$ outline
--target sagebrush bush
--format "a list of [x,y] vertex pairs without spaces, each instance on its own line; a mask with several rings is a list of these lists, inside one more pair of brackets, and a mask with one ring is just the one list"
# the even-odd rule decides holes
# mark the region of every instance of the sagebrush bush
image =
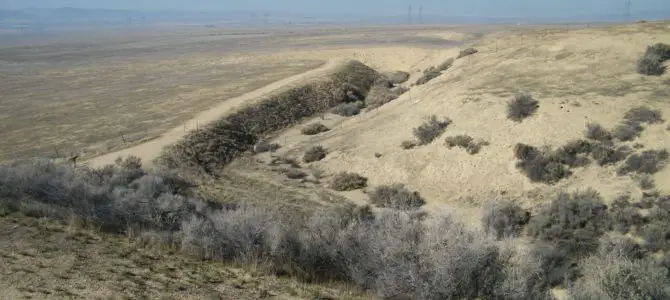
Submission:
[[454,59],[453,58],[449,58],[437,67],[438,70],[442,72],[447,70],[453,65],[454,61]]
[[530,219],[530,213],[522,208],[515,202],[507,200],[497,201],[486,207],[482,219],[483,228],[488,232],[493,233],[499,239],[510,237],[516,237],[523,229]]
[[409,73],[402,71],[396,71],[389,74],[387,76],[389,81],[394,84],[399,84],[405,82],[409,79],[410,75]]
[[592,140],[603,142],[607,142],[611,140],[612,138],[612,133],[608,130],[599,124],[595,123],[588,123],[587,126],[585,133],[585,137]]
[[621,250],[616,248],[603,253],[596,254],[584,260],[583,276],[572,285],[567,291],[570,299],[581,300],[601,299],[605,300],[626,299],[670,299],[670,282],[667,269],[659,265],[650,257],[642,259],[632,259],[624,255]]
[[192,169],[201,170],[211,175],[217,169],[227,165],[247,151],[251,150],[261,136],[266,136],[295,125],[304,119],[326,111],[340,103],[349,101],[352,95],[360,98],[366,95],[370,86],[382,76],[376,71],[357,61],[350,61],[327,76],[304,85],[289,89],[272,95],[262,101],[250,104],[237,110],[220,120],[212,122],[200,130],[192,131],[178,142],[165,148],[156,163],[172,169]]
[[529,145],[518,143],[515,147],[515,154],[519,161],[515,166],[533,182],[540,182],[549,184],[553,184],[561,180],[561,179],[569,177],[572,173],[566,166],[552,157],[551,153],[547,153]]
[[417,143],[414,141],[406,140],[401,143],[401,147],[406,150],[412,149],[413,148],[417,146]]
[[623,196],[615,199],[612,204],[610,210],[610,214],[612,218],[614,229],[623,234],[626,234],[634,228],[640,228],[648,221],[639,212],[637,208],[631,203],[628,196]]
[[416,81],[416,85],[422,85],[441,75],[441,71],[435,67],[431,67],[431,68],[424,70],[424,71],[421,77]]
[[326,132],[330,130],[331,129],[321,123],[313,123],[308,125],[307,125],[301,129],[301,133],[304,135],[315,135],[321,133]]
[[620,141],[624,142],[631,141],[640,136],[643,131],[644,131],[644,127],[640,123],[631,121],[624,121],[615,127],[613,132],[613,136]]
[[618,175],[623,175],[634,172],[639,173],[653,174],[664,168],[667,164],[669,153],[665,148],[660,150],[648,150],[644,151],[639,154],[633,154],[629,156],[618,170]]
[[253,149],[255,153],[260,153],[271,152],[273,153],[281,147],[278,143],[271,143],[264,141],[256,144]]
[[346,172],[342,172],[335,175],[331,184],[331,189],[338,191],[348,191],[365,188],[367,185],[367,178],[355,173]]
[[318,145],[319,146],[314,146],[310,148],[304,153],[303,158],[303,162],[308,163],[319,161],[325,158],[327,154],[327,153],[326,149],[322,146]]
[[663,122],[662,114],[660,110],[656,110],[645,106],[638,106],[640,107],[635,107],[627,111],[624,115],[624,120],[629,121],[627,122],[642,123],[655,124]]
[[366,111],[369,111],[379,107],[392,101],[396,99],[401,95],[409,89],[402,87],[397,87],[389,88],[383,85],[374,85],[370,90],[370,91],[365,99]]
[[418,127],[414,128],[413,132],[415,137],[418,139],[420,145],[425,145],[429,144],[438,137],[443,134],[447,126],[451,124],[452,121],[448,118],[446,118],[442,121],[439,121],[435,115],[431,115],[430,118]]
[[571,140],[551,153],[551,158],[552,160],[571,167],[576,167],[583,166],[589,163],[589,162],[586,156],[591,153],[593,148],[593,144],[589,141],[581,139],[577,139],[575,140]]
[[357,115],[360,113],[361,109],[365,107],[365,103],[362,101],[355,101],[357,102],[353,102],[343,103],[333,108],[333,113],[337,114],[341,116],[348,117],[352,116]]
[[641,74],[648,75],[653,75],[658,76],[662,75],[665,71],[665,67],[662,63],[670,58],[670,45],[663,43],[658,43],[651,46],[648,46],[646,51],[643,55],[637,62],[637,72]]
[[[532,261],[511,261],[511,257],[523,257],[512,248],[505,250],[482,232],[468,229],[446,212],[436,212],[429,216],[397,210],[382,209],[376,214],[368,207],[352,205],[329,207],[318,210],[303,223],[290,222],[295,216],[284,216],[271,209],[246,205],[213,205],[181,193],[190,185],[171,173],[149,174],[133,163],[126,164],[127,170],[115,164],[98,169],[74,168],[45,161],[0,165],[0,201],[4,206],[13,205],[24,211],[31,209],[30,202],[50,207],[41,211],[43,217],[60,218],[75,216],[88,220],[96,227],[110,232],[123,233],[129,228],[171,234],[168,246],[179,245],[182,252],[206,259],[232,263],[253,264],[277,273],[293,275],[308,281],[324,281],[343,280],[374,292],[380,297],[403,296],[413,299],[545,299],[548,290],[538,283],[544,280]],[[348,176],[345,186],[361,186],[362,176]]]
[[468,48],[461,50],[458,55],[457,58],[460,58],[474,54],[478,52],[479,51],[474,48]]
[[302,170],[296,169],[290,169],[288,170],[287,170],[285,174],[286,174],[287,178],[292,179],[302,179],[306,177],[307,177],[307,173],[303,172]]
[[666,72],[665,71],[666,67],[664,66],[660,56],[652,53],[647,53],[638,59],[637,63],[636,70],[639,74],[650,76],[659,76]]
[[530,94],[523,93],[515,96],[512,100],[508,102],[507,107],[507,117],[511,120],[516,122],[520,122],[529,117],[539,108],[539,102],[533,98]]
[[480,140],[481,141],[475,141],[471,136],[465,135],[458,135],[456,136],[452,136],[445,138],[445,144],[450,148],[457,146],[466,150],[466,152],[472,155],[479,153],[479,152],[483,146],[488,145],[488,142]]
[[597,143],[593,145],[591,150],[591,154],[594,159],[598,165],[602,166],[606,165],[615,164],[625,159],[632,152],[630,148],[626,146],[620,146],[615,148],[610,144],[601,143]]
[[392,185],[384,185],[376,187],[372,192],[368,194],[371,203],[379,207],[383,207],[388,208],[404,210],[412,210],[417,209],[424,205],[425,201],[418,192],[409,190],[402,184],[394,184]]
[[612,222],[607,207],[599,193],[591,189],[577,191],[572,193],[560,192],[552,202],[544,207],[537,215],[533,216],[527,226],[527,232],[530,237],[540,241],[555,244],[559,252],[563,252],[571,258],[578,258],[596,250],[599,244],[598,239],[611,228]]

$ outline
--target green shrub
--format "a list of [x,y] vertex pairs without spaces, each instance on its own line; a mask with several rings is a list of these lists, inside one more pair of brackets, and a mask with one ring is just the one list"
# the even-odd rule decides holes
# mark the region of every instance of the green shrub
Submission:
[[335,175],[331,184],[331,189],[338,191],[348,191],[365,188],[367,185],[367,178],[355,173],[342,172]]
[[529,117],[539,108],[539,102],[533,98],[530,94],[518,94],[508,103],[507,108],[507,118],[516,122],[520,122]]
[[310,148],[304,153],[303,160],[303,162],[308,163],[319,161],[325,158],[327,154],[327,151],[321,146],[314,146]]
[[320,123],[313,123],[306,126],[301,129],[301,133],[304,135],[314,135],[325,132],[329,131],[330,129],[326,126]]
[[376,187],[374,191],[368,195],[371,203],[379,207],[392,208],[402,210],[412,210],[417,209],[424,205],[425,201],[418,192],[413,192],[409,190],[402,184],[394,184],[389,186],[385,185]]
[[413,132],[415,136],[418,140],[420,145],[426,145],[431,143],[435,139],[444,133],[447,126],[452,122],[450,119],[446,118],[442,121],[439,121],[435,115],[432,115],[428,120],[418,127],[414,128]]
[[610,210],[610,214],[612,218],[614,229],[623,234],[626,234],[634,228],[641,228],[647,221],[638,211],[636,207],[630,202],[628,197],[619,197],[613,201]]

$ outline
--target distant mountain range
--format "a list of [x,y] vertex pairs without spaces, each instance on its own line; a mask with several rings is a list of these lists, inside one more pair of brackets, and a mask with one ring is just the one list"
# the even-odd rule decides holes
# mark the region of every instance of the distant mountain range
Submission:
[[[281,24],[342,23],[369,24],[409,24],[408,16],[366,17],[361,15],[295,14],[284,12],[207,11],[201,12],[177,11],[151,11],[73,8],[68,6],[54,9],[35,8],[18,10],[0,10],[0,30],[7,32],[30,32],[87,29],[136,26],[153,26],[166,23],[190,25],[215,26]],[[652,12],[636,13],[630,16],[616,15],[585,15],[553,18],[470,16],[455,16],[425,15],[420,22],[428,24],[451,24],[458,23],[462,24],[483,23],[488,24],[511,23],[552,23],[583,22],[616,22],[621,21],[670,19],[670,11],[658,12]]]

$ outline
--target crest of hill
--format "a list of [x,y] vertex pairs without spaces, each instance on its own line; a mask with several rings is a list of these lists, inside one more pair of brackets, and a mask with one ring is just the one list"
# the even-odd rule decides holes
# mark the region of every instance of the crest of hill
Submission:
[[[514,149],[517,142],[541,148],[546,147],[559,148],[571,140],[583,138],[587,123],[597,123],[607,128],[614,128],[622,121],[626,112],[635,107],[644,106],[660,111],[664,116],[670,116],[670,78],[668,74],[660,76],[644,76],[636,73],[636,62],[648,46],[660,42],[670,43],[670,22],[623,25],[604,28],[558,29],[528,31],[486,38],[470,46],[479,50],[475,54],[455,60],[452,67],[424,85],[416,86],[395,100],[361,116],[345,119],[339,127],[319,138],[319,143],[330,150],[328,157],[313,164],[329,173],[354,172],[369,178],[371,186],[402,182],[423,195],[429,203],[451,202],[461,198],[485,199],[501,193],[518,196],[549,192],[559,188],[572,189],[590,187],[600,191],[607,200],[623,192],[642,193],[632,176],[617,176],[618,165],[600,166],[595,163],[571,169],[573,175],[554,184],[531,182],[517,167]],[[430,144],[407,150],[400,148],[401,142],[413,139],[412,128],[419,127],[431,114],[453,121],[441,135]],[[661,149],[670,146],[667,124],[646,124],[644,131],[635,140],[620,143],[625,146],[643,145],[645,149]],[[527,93],[538,101],[539,109],[522,122],[516,122],[506,118],[507,104],[518,93]],[[467,135],[486,144],[475,156],[457,147],[445,147],[445,137]],[[665,168],[652,175],[658,187],[665,190],[670,186],[670,171]],[[295,152],[303,152],[314,142],[307,140]]]

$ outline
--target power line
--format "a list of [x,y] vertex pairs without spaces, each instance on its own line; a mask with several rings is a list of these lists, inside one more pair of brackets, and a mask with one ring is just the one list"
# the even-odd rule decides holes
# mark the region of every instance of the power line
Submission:
[[422,14],[423,8],[421,4],[419,7],[419,10],[418,21],[421,25],[423,22],[423,18]]
[[624,16],[628,17],[629,15],[630,17],[631,1],[631,0],[624,0]]

